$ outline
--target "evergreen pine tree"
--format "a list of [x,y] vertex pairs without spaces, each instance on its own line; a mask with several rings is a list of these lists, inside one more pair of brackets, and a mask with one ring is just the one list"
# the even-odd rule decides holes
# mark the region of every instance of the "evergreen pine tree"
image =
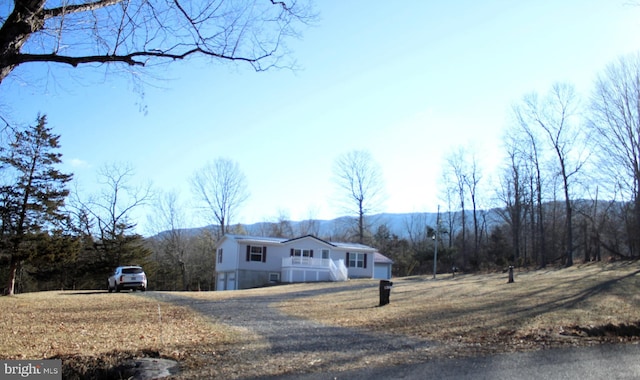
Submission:
[[0,212],[1,216],[0,243],[0,251],[9,257],[9,271],[7,292],[10,296],[14,293],[16,274],[20,265],[26,260],[39,254],[37,236],[60,226],[67,216],[61,211],[69,191],[65,186],[71,179],[72,175],[63,173],[55,168],[61,161],[59,140],[60,136],[53,134],[51,128],[47,127],[46,116],[38,115],[35,126],[29,126],[23,131],[16,132],[13,141],[0,152],[0,161],[4,181],[4,185],[0,188]]

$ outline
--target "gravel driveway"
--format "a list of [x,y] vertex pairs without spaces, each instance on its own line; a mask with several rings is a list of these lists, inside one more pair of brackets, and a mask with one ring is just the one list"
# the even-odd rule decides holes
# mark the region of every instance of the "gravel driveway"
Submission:
[[191,308],[218,322],[245,329],[260,336],[265,343],[257,351],[245,350],[242,342],[230,349],[228,358],[233,356],[240,360],[222,360],[216,363],[216,377],[243,379],[329,380],[348,379],[352,380],[393,379],[414,380],[427,378],[454,379],[485,379],[508,378],[531,379],[640,379],[640,364],[637,360],[640,350],[640,345],[609,345],[482,356],[466,358],[444,358],[432,355],[437,347],[435,343],[389,334],[373,334],[359,330],[329,326],[281,313],[274,305],[283,300],[315,295],[319,292],[340,291],[340,287],[295,293],[212,301],[195,299],[174,293],[146,292],[145,296]]
[[[212,301],[196,299],[174,293],[148,292],[144,295],[161,301],[189,307],[211,318],[217,322],[249,330],[258,335],[267,343],[264,352],[254,354],[269,362],[263,363],[261,372],[239,374],[238,378],[253,378],[269,375],[276,367],[281,372],[296,373],[323,372],[381,365],[389,365],[401,362],[423,360],[435,343],[389,334],[374,334],[358,330],[325,325],[320,323],[283,314],[273,305],[286,299],[311,296],[317,294],[318,290],[303,292]],[[334,288],[329,291],[340,291],[342,288]]]

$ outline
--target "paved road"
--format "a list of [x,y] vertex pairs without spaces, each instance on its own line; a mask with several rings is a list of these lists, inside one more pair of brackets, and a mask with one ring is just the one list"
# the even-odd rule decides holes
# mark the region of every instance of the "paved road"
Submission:
[[640,345],[608,345],[567,349],[557,349],[525,353],[505,354],[474,358],[435,360],[421,364],[367,369],[345,372],[331,372],[275,377],[266,377],[261,380],[348,380],[371,380],[375,379],[396,380],[422,380],[426,379],[453,380],[469,379],[478,380],[514,379],[521,380],[589,380],[640,379]]
[[[330,363],[325,361],[316,373],[261,378],[265,380],[283,379],[288,380],[300,379],[307,380],[341,379],[358,380],[387,379],[534,379],[640,379],[640,344],[606,345],[593,347],[549,350],[524,353],[494,355],[483,357],[437,360],[412,365],[377,367],[345,372],[336,372]],[[388,335],[368,333],[351,329],[329,326],[312,321],[288,316],[271,307],[272,303],[280,301],[285,297],[297,297],[310,296],[312,292],[234,299],[218,301],[206,301],[180,296],[175,293],[147,292],[145,296],[190,307],[204,314],[213,316],[221,322],[250,329],[263,337],[269,342],[270,350],[269,355],[288,355],[304,352],[322,357],[322,352],[341,352],[334,357],[336,361],[365,357],[383,352],[392,354],[409,352],[418,354],[422,351],[434,347],[435,343]]]

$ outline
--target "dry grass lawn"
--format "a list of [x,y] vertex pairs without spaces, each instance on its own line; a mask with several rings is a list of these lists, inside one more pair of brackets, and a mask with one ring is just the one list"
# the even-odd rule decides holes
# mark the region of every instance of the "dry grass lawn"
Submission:
[[[195,299],[217,300],[290,293],[298,295],[290,300],[285,297],[274,306],[288,314],[319,321],[331,325],[397,334],[441,343],[430,355],[453,356],[538,349],[549,347],[615,342],[640,341],[640,262],[577,265],[571,268],[523,272],[516,271],[515,283],[507,284],[507,273],[463,276],[439,275],[435,281],[429,276],[394,279],[390,305],[378,307],[378,280],[352,280],[346,283],[299,284],[230,292],[180,293]],[[185,372],[178,377],[185,378],[206,366],[209,374],[231,373],[236,363],[247,363],[242,351],[255,352],[265,348],[265,342],[250,332],[220,324],[187,308],[170,305],[128,293],[110,294],[99,292],[41,292],[0,298],[0,359],[63,358],[65,378],[113,378],[113,367],[125,360],[137,356],[167,357],[179,360]]]
[[237,340],[241,332],[222,325],[213,324],[205,318],[186,308],[160,303],[129,293],[109,294],[105,292],[51,292],[30,293],[0,298],[2,313],[0,320],[0,359],[23,359],[62,358],[64,379],[79,378],[114,378],[114,368],[132,357],[144,356],[172,358],[184,362],[186,366],[198,366],[197,359],[202,354],[214,359],[226,344]]
[[289,314],[314,319],[328,324],[374,331],[382,331],[447,343],[443,349],[447,355],[456,355],[525,350],[559,346],[592,344],[598,342],[622,342],[640,339],[640,262],[621,262],[609,264],[584,264],[565,269],[554,269],[516,273],[514,283],[507,284],[508,274],[466,275],[454,277],[440,274],[435,282],[430,276],[395,279],[391,294],[391,303],[383,307],[375,307],[378,303],[378,291],[373,282],[370,291],[350,290],[282,303],[278,306]]

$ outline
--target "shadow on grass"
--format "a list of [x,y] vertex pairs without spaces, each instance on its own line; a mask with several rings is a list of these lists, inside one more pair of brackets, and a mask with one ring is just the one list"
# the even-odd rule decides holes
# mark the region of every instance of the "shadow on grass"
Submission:
[[94,290],[90,291],[85,291],[67,292],[59,293],[59,295],[90,295],[103,294],[107,294],[109,293],[105,290]]
[[[86,295],[107,294],[111,294],[106,290],[87,290],[85,291],[74,291],[70,292],[68,291],[60,293],[58,294],[61,295],[81,295],[79,296]],[[115,293],[122,293],[126,294],[131,293],[136,293],[138,292],[134,290],[130,290],[126,289],[128,290],[122,290]],[[143,294],[144,292],[140,291],[139,293]]]
[[[145,295],[159,300],[190,307],[217,322],[248,329],[260,335],[267,342],[267,348],[259,348],[255,352],[248,350],[237,350],[238,355],[250,361],[252,355],[287,358],[287,364],[295,357],[301,360],[300,366],[293,366],[292,371],[306,370],[316,372],[382,355],[394,356],[406,351],[421,357],[426,350],[439,344],[421,337],[387,334],[377,326],[363,326],[359,328],[346,328],[326,325],[303,318],[289,316],[273,306],[274,302],[343,292],[361,294],[365,289],[377,294],[377,282],[364,282],[333,287],[295,291],[282,294],[271,294],[234,299],[214,300],[194,300],[182,295],[154,292]],[[502,324],[507,322],[517,329],[541,314],[581,307],[592,297],[614,291],[623,281],[639,274],[638,270],[615,278],[600,280],[598,273],[575,277],[555,278],[548,282],[535,284],[535,278],[519,281],[514,284],[505,284],[495,291],[489,292],[481,286],[488,280],[481,277],[464,279],[473,285],[473,298],[481,300],[436,314],[423,310],[405,313],[396,321],[386,320],[384,328],[388,330],[410,324],[424,324],[426,316],[434,328],[443,328],[453,322],[471,334],[483,334],[490,335],[492,330],[507,337],[500,338],[507,341],[517,330],[504,331]],[[624,333],[639,337],[640,325],[602,326],[587,331],[575,329],[589,336],[596,336],[601,333],[616,334]],[[391,302],[431,302],[412,297],[411,292],[399,288],[391,292]],[[312,368],[304,364],[324,352],[335,352],[331,361],[319,361]],[[378,305],[356,307],[350,306],[349,310],[374,310]],[[444,281],[433,283],[439,287],[445,287],[455,282]],[[488,313],[497,317],[484,320],[477,315]],[[467,326],[478,322],[482,322],[468,331]],[[500,297],[491,297],[493,293],[498,293]]]
[[[581,307],[598,295],[613,293],[623,281],[640,274],[640,269],[628,274],[602,281],[597,281],[597,277],[601,272],[578,277],[565,279],[559,278],[544,286],[538,287],[532,286],[530,290],[518,288],[518,292],[504,294],[506,298],[496,299],[491,299],[486,296],[495,295],[497,291],[478,295],[479,299],[462,307],[453,308],[441,313],[429,314],[430,324],[446,326],[453,321],[466,321],[461,327],[472,337],[476,332],[484,334],[489,331],[500,331],[506,324],[515,327],[525,325],[538,316],[564,310],[569,310]],[[569,326],[572,331],[577,331],[574,336],[613,336],[618,332],[622,332],[628,336],[640,336],[636,332],[628,333],[633,329],[623,324],[619,326],[593,326],[589,327]],[[401,324],[422,323],[425,317],[422,312],[406,313]],[[515,284],[504,284],[506,290],[516,286],[527,286],[526,282],[517,280]],[[596,283],[589,287],[581,283],[596,279]],[[483,325],[466,329],[471,326],[477,321],[481,321]],[[482,319],[489,312],[496,318]],[[410,297],[405,294],[404,301],[408,301]]]

